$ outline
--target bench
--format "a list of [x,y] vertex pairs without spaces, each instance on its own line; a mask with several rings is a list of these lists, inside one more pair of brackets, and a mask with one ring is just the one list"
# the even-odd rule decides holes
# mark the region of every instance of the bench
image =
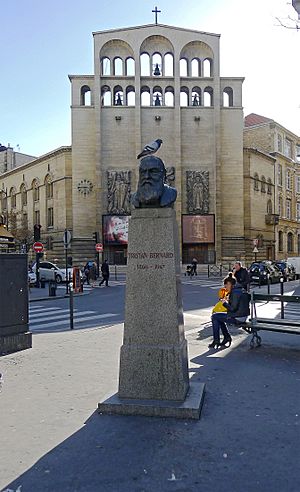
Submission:
[[260,331],[269,331],[281,333],[295,334],[300,335],[300,320],[291,320],[277,319],[261,318],[257,317],[256,307],[256,303],[261,302],[281,302],[281,317],[284,318],[284,303],[286,302],[300,304],[300,296],[294,295],[284,295],[258,294],[251,292],[251,316],[249,321],[242,322],[238,322],[237,325],[253,336],[252,337],[250,343],[250,348],[259,347],[262,342],[261,336],[257,333]]

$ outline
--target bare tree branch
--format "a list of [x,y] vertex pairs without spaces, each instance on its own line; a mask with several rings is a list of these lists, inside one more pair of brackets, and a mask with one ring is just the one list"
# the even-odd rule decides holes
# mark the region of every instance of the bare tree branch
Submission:
[[287,29],[298,30],[300,29],[300,27],[294,19],[291,19],[289,16],[289,19],[293,21],[294,23],[295,21],[295,26],[290,26],[286,25],[282,22],[280,18],[276,17],[276,19],[279,23],[281,27],[283,27]]

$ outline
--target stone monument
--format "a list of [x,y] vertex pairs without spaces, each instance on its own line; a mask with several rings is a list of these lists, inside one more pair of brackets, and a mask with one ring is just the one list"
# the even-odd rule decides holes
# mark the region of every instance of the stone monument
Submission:
[[140,160],[138,189],[131,199],[134,208],[129,224],[129,230],[125,320],[123,344],[121,348],[120,357],[119,390],[117,394],[98,404],[99,413],[158,416],[169,416],[183,418],[199,418],[204,394],[204,384],[189,382],[187,343],[184,332],[180,273],[180,256],[178,230],[175,212],[173,206],[177,196],[176,189],[165,184],[166,170],[162,160],[153,156],[148,156]]

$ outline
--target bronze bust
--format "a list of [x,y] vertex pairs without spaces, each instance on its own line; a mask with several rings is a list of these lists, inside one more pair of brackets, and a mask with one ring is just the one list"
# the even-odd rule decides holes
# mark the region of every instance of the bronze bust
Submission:
[[160,158],[153,156],[147,156],[140,161],[139,172],[139,179],[137,191],[132,198],[132,203],[135,208],[149,208],[168,207],[172,207],[177,197],[177,190],[169,186],[165,183],[166,177],[166,171],[164,163]]

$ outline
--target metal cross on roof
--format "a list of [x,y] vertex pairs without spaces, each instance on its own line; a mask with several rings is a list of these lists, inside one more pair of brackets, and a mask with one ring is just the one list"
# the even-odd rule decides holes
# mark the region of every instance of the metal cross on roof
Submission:
[[158,24],[158,13],[161,13],[161,10],[158,10],[157,5],[154,10],[151,11],[154,13],[155,13],[155,24]]

